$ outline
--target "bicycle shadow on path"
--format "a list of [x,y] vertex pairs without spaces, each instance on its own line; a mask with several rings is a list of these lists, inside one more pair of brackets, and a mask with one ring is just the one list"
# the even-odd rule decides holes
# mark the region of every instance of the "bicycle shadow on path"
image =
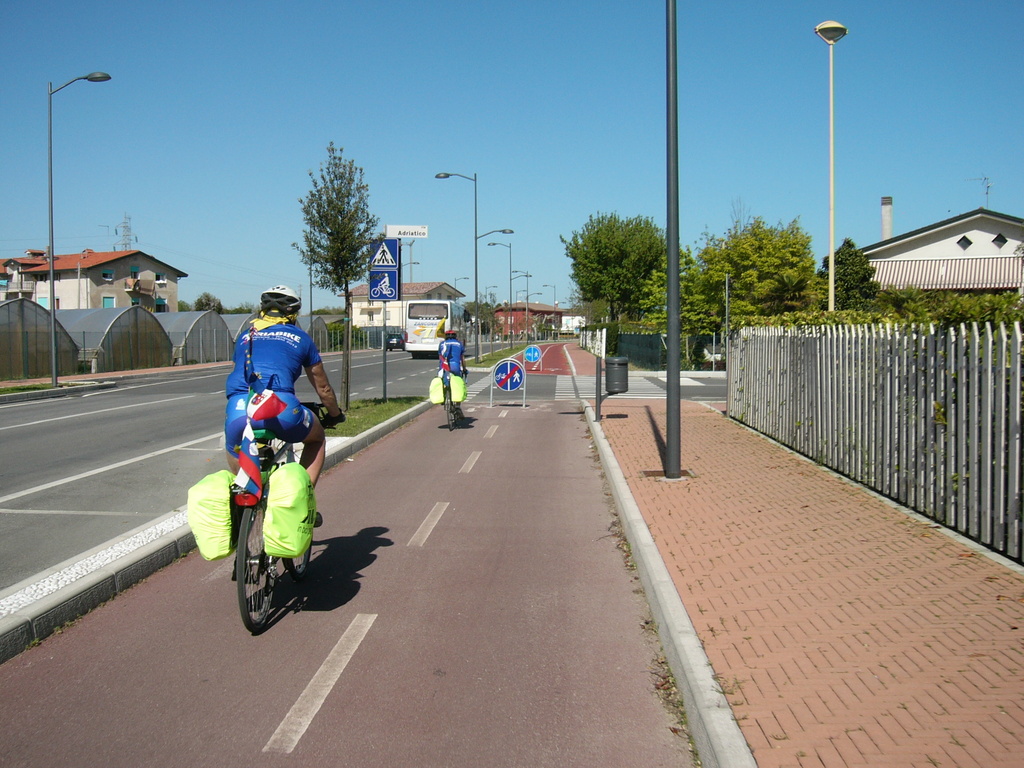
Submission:
[[314,536],[313,551],[306,577],[301,583],[296,583],[286,573],[279,579],[275,592],[275,602],[280,602],[280,608],[272,617],[268,625],[280,620],[285,614],[306,611],[330,612],[346,605],[358,594],[363,571],[377,560],[376,550],[382,547],[390,547],[395,543],[383,535],[389,532],[388,527],[366,527],[353,536],[340,536],[319,540]]

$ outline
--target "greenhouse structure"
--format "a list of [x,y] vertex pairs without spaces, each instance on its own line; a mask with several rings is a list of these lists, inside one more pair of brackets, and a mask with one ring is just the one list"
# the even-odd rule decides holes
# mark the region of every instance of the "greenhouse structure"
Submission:
[[137,305],[125,308],[108,308],[73,310],[57,310],[56,319],[64,327],[80,351],[80,357],[89,372],[94,373],[164,367],[172,365],[173,354],[171,341],[154,314]]
[[305,315],[298,318],[297,325],[311,337],[319,350],[324,352],[328,347],[328,337],[329,335],[327,325],[320,315],[311,316]]
[[222,317],[213,310],[205,311],[167,313],[153,314],[170,339],[173,350],[173,365],[189,365],[193,364],[228,361],[232,358],[233,344],[233,337]]
[[243,330],[247,330],[249,326],[250,321],[257,317],[257,313],[250,313],[248,314],[227,314],[221,315],[221,318],[226,325],[232,340],[235,341]]
[[[11,380],[49,377],[52,373],[51,364],[50,313],[39,304],[27,298],[17,298],[0,302],[0,380]],[[58,376],[78,374],[78,349],[70,336],[58,321],[56,325],[56,343]]]

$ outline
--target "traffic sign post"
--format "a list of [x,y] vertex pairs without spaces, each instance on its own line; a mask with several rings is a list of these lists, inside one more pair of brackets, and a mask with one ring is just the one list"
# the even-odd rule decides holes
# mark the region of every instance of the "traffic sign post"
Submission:
[[387,302],[401,300],[401,259],[398,238],[386,238],[378,244],[376,252],[370,263],[368,298],[372,301],[381,301],[383,305],[382,322],[382,353],[383,399],[387,402]]
[[522,389],[522,405],[526,408],[526,371],[522,364],[514,358],[506,358],[498,362],[491,370],[490,407],[493,407],[494,387],[506,392],[511,392]]
[[543,370],[542,357],[542,353],[539,347],[535,345],[529,345],[524,352],[524,360],[529,363],[540,363],[539,370]]
[[398,238],[386,238],[378,244],[376,252],[370,263],[369,284],[369,300],[374,301],[398,301],[401,297],[400,267],[401,263]]

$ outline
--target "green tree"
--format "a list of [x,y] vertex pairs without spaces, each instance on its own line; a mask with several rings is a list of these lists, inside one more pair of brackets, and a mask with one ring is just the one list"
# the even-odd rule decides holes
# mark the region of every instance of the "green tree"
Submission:
[[[314,283],[319,287],[344,294],[346,313],[351,313],[351,283],[365,278],[373,252],[371,245],[378,237],[379,220],[369,210],[369,189],[362,169],[343,157],[343,149],[335,147],[332,141],[327,147],[328,159],[320,165],[319,173],[309,172],[312,188],[305,198],[299,199],[306,227],[301,245],[292,243],[312,274]],[[340,396],[342,408],[348,410],[350,402],[351,321],[345,324],[344,358]]]
[[599,214],[590,216],[582,230],[573,233],[570,239],[561,237],[567,257],[572,261],[571,274],[582,301],[606,300],[613,319],[626,316],[637,317],[641,311],[641,294],[637,287],[663,264],[666,249],[664,235],[650,218],[636,216],[626,220],[615,214]]
[[188,302],[178,299],[178,312],[187,312],[192,311],[192,306]]
[[768,226],[759,216],[744,223],[736,220],[724,237],[705,233],[705,242],[697,254],[700,272],[693,288],[719,324],[724,317],[725,281],[729,275],[731,314],[738,319],[748,316],[767,316],[775,313],[781,303],[799,310],[813,305],[820,288],[815,273],[815,261],[811,251],[811,238],[795,220],[787,225]]
[[224,314],[224,307],[219,299],[208,292],[203,292],[197,298],[193,306],[194,311],[206,311],[211,310],[220,314]]
[[257,312],[257,307],[255,303],[251,302],[243,302],[235,307],[229,308],[225,308],[224,314],[251,314]]
[[[868,310],[874,306],[881,285],[874,281],[875,270],[867,257],[850,238],[846,238],[834,254],[835,264],[835,310]],[[824,286],[828,284],[828,266],[827,257],[818,271],[818,276]],[[827,308],[827,287],[823,294],[824,303],[822,308]]]

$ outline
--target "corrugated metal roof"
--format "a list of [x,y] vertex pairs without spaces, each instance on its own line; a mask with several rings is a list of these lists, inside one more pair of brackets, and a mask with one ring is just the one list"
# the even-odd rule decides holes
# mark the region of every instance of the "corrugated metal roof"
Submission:
[[1017,289],[1021,284],[1024,262],[1019,256],[1000,257],[933,259],[888,259],[870,260],[876,270],[874,279],[884,288],[905,288],[911,286],[927,290],[1004,290]]

